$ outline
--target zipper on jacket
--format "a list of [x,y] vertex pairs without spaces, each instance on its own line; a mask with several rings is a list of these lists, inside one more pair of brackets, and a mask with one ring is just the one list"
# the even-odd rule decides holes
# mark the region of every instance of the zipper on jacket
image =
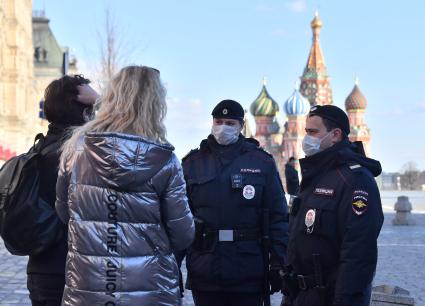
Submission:
[[145,240],[151,248],[156,256],[160,254],[159,249],[154,243],[150,237],[145,233],[141,230],[141,234]]

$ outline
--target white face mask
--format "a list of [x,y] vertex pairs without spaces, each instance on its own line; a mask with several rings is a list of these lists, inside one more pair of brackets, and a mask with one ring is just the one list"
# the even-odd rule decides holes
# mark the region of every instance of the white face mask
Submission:
[[215,138],[218,143],[222,145],[227,145],[235,143],[238,140],[240,131],[238,127],[234,126],[230,126],[223,124],[221,125],[213,125],[212,128],[211,133]]
[[323,138],[319,138],[308,135],[305,136],[302,142],[302,148],[307,157],[316,154],[321,151],[321,144],[324,139],[332,133],[328,132]]

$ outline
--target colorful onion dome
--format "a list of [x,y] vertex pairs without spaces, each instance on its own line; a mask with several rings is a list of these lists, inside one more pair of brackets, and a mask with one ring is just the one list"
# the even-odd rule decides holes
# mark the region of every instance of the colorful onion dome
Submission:
[[285,111],[288,116],[293,116],[306,115],[309,113],[310,109],[311,106],[309,102],[306,98],[302,96],[298,89],[295,89],[293,93],[286,101],[283,106],[283,107]]
[[346,99],[345,102],[345,106],[347,111],[352,111],[363,110],[365,109],[367,105],[367,101],[365,97],[358,87],[357,80],[356,83],[353,89]]
[[276,114],[279,110],[279,106],[277,102],[270,96],[266,88],[266,82],[264,77],[263,82],[263,86],[261,91],[259,95],[253,103],[251,104],[250,109],[251,114],[255,117],[262,116],[272,117],[276,115]]

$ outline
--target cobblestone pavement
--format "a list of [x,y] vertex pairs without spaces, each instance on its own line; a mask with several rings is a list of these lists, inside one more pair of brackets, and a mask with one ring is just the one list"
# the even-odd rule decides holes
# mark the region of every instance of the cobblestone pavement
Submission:
[[378,241],[379,257],[376,275],[374,281],[374,286],[378,285],[387,284],[395,286],[396,285],[409,291],[411,296],[415,298],[415,306],[425,306],[425,232],[425,214],[414,214],[414,220],[418,223],[413,226],[392,226],[391,222],[395,214],[385,214],[385,222]]
[[[417,223],[415,226],[400,226],[396,227],[391,225],[394,214],[387,213],[385,223],[379,239],[379,260],[374,285],[386,284],[399,286],[410,291],[418,306],[425,306],[425,277],[423,272],[425,263],[425,214],[415,214],[414,217]],[[30,305],[26,288],[26,279],[25,266],[28,258],[9,255],[0,240],[0,305],[4,306],[8,305],[19,306]],[[185,291],[184,306],[194,305],[189,290]],[[272,296],[272,305],[275,306],[279,305],[281,297],[276,294]]]

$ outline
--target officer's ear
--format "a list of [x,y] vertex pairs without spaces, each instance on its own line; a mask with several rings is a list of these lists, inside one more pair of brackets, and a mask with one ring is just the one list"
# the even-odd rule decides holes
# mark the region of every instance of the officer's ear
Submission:
[[332,133],[332,137],[331,139],[332,143],[337,143],[341,141],[342,141],[343,137],[343,133],[341,129],[340,128],[336,128],[331,131]]
[[239,120],[240,126],[240,130],[242,131],[245,125],[245,121],[243,120]]

